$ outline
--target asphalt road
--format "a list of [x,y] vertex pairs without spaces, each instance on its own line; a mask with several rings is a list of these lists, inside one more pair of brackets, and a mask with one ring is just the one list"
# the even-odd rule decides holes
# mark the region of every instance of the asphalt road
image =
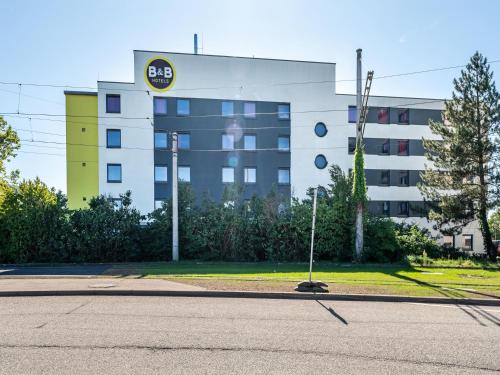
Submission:
[[0,373],[5,374],[331,374],[422,374],[486,374],[500,371],[500,308],[486,307],[398,303],[302,301],[287,300],[143,297],[28,297],[0,299]]

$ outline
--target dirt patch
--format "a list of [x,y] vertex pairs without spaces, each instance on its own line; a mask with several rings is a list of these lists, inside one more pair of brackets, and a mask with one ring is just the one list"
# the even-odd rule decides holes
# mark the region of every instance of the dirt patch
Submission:
[[[270,292],[293,292],[297,284],[296,282],[282,281],[249,281],[206,279],[194,279],[172,278],[168,278],[168,280],[191,285],[199,286],[211,290],[253,291]],[[330,293],[345,293],[368,294],[395,294],[395,289],[385,286],[355,285],[338,284],[330,283],[329,288]]]

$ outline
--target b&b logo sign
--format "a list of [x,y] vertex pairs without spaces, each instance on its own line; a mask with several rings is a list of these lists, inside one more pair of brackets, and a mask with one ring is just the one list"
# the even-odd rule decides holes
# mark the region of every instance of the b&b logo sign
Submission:
[[172,63],[167,59],[163,57],[155,57],[147,61],[144,72],[145,78],[146,83],[155,91],[162,92],[169,90],[173,85],[175,81],[176,75],[174,67]]

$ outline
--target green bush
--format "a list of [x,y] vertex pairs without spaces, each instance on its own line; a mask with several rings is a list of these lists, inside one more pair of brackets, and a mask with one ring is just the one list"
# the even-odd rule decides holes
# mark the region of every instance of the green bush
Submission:
[[443,255],[443,250],[436,240],[432,238],[428,230],[420,228],[417,225],[397,224],[395,231],[398,246],[399,246],[404,256],[410,255],[423,256],[425,254],[431,258],[436,258]]

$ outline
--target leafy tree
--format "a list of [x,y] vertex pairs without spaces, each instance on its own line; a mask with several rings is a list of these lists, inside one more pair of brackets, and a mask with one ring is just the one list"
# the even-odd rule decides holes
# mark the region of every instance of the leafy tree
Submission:
[[47,187],[39,178],[31,181],[23,181],[18,185],[6,191],[0,214],[0,261],[21,263],[30,262],[68,261],[72,255],[68,252],[67,243],[68,236],[71,232],[68,226],[67,216],[66,199],[63,194]]
[[357,140],[354,157],[353,182],[353,194],[352,192],[353,199],[356,209],[356,217],[355,221],[356,229],[355,248],[356,246],[356,257],[361,259],[363,248],[363,240],[364,230],[363,228],[364,210],[367,200],[367,196],[366,181],[364,167],[364,146],[361,140]]
[[18,172],[14,171],[11,175],[7,175],[6,170],[6,164],[10,159],[16,155],[16,151],[20,148],[20,141],[18,135],[6,121],[0,115],[0,204],[7,190],[11,186],[10,182],[14,181],[18,176]]
[[500,240],[500,208],[497,209],[497,210],[492,213],[488,221],[490,226],[491,231],[495,240]]
[[445,102],[444,122],[430,122],[431,131],[440,136],[440,140],[423,139],[427,158],[433,163],[422,175],[421,191],[426,199],[434,203],[430,218],[436,220],[438,228],[445,233],[459,233],[464,226],[475,220],[479,220],[484,242],[485,251],[493,261],[497,258],[493,247],[491,231],[487,219],[487,212],[499,204],[500,178],[499,160],[500,146],[500,97],[495,87],[493,76],[486,58],[476,51],[458,79],[454,79],[454,90],[451,100]]

